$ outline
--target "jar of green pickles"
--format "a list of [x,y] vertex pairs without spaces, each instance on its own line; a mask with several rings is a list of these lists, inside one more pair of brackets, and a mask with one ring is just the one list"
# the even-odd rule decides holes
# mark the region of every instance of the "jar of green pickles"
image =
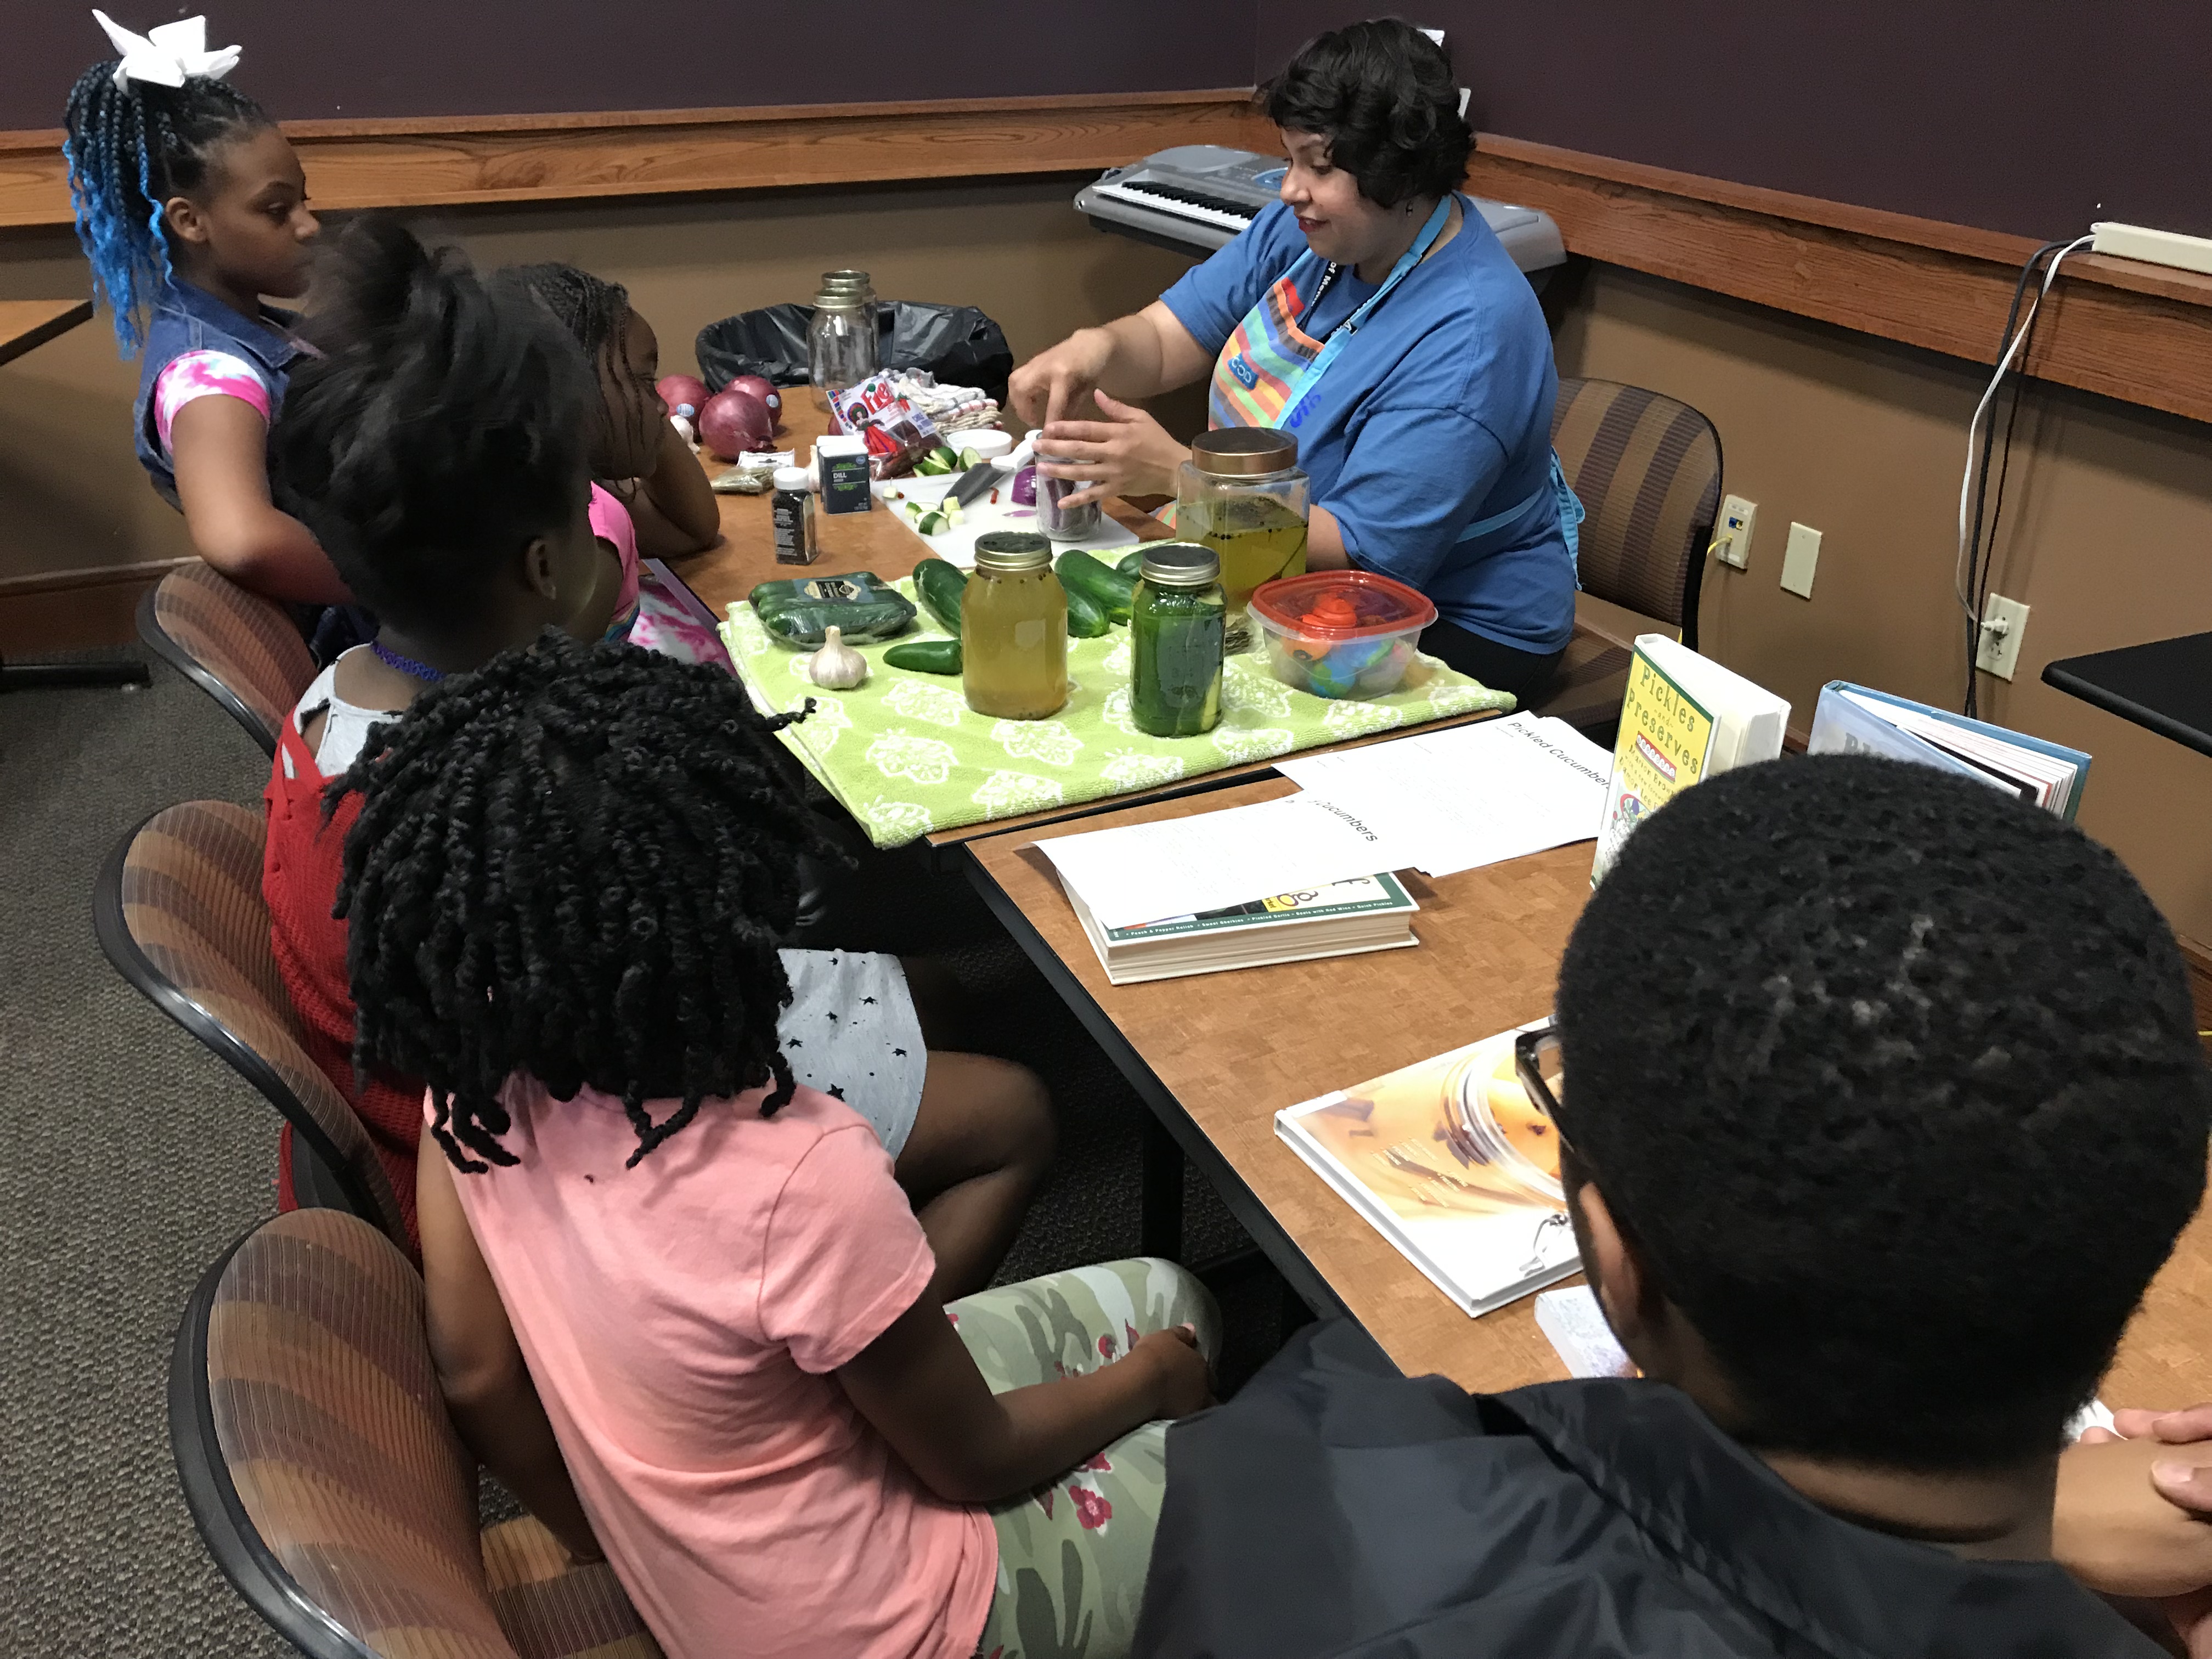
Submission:
[[1145,546],[1129,624],[1133,654],[1130,707],[1134,725],[1150,735],[1171,738],[1195,736],[1213,729],[1220,717],[1226,610],[1218,557],[1210,547],[1190,542],[1163,542]]
[[962,592],[963,691],[969,707],[979,714],[1010,720],[1042,720],[1058,713],[1070,695],[1066,663],[1066,598],[1053,568],[1051,543],[1035,532],[994,532],[976,538],[975,568]]

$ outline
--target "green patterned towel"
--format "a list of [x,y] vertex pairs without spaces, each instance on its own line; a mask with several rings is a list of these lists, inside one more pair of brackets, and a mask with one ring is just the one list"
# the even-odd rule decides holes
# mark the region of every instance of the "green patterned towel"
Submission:
[[[1423,656],[1406,689],[1373,701],[1330,701],[1293,690],[1273,678],[1259,653],[1230,658],[1224,672],[1222,722],[1198,738],[1155,738],[1139,731],[1129,714],[1130,634],[1120,626],[1101,638],[1069,640],[1070,702],[1054,719],[998,720],[968,709],[958,678],[890,668],[881,659],[891,645],[945,635],[923,629],[896,641],[858,647],[871,665],[861,686],[834,693],[814,689],[801,672],[807,653],[770,637],[747,603],[731,603],[721,634],[755,700],[775,710],[794,709],[812,696],[815,714],[781,732],[784,741],[883,848],[901,846],[930,832],[1110,796],[1375,732],[1476,711],[1511,711],[1516,702]],[[911,599],[911,579],[896,584]]]

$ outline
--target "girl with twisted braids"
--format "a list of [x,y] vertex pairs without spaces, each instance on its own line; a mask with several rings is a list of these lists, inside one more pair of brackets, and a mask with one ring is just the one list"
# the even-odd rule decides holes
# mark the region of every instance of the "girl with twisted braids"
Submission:
[[[415,744],[411,720],[378,732],[430,689],[558,628],[589,641],[605,633],[615,594],[588,519],[588,435],[599,389],[575,340],[511,277],[481,278],[452,250],[433,253],[391,219],[368,215],[349,224],[332,252],[331,281],[310,331],[320,354],[301,365],[271,442],[281,487],[382,623],[371,644],[347,652],[319,676],[284,723],[266,797],[270,817],[264,882],[276,957],[316,1062],[361,1115],[412,1225],[422,1076],[405,1055],[368,1053],[358,1070],[346,922],[332,915],[343,839],[362,807],[357,792],[325,802],[326,786],[389,744]],[[1051,1158],[1052,1118],[1041,1085],[1022,1067],[933,1043],[902,963],[890,955],[789,949],[780,956],[782,1073],[838,1095],[874,1127],[929,1237],[947,1296],[988,1283]],[[615,1001],[571,1016],[599,1040],[666,1051],[650,1091],[683,1096],[694,1061],[699,1008],[655,1005],[625,989]],[[473,754],[486,739],[452,711],[475,704],[442,701],[436,741]],[[748,785],[762,814],[798,811],[799,798],[770,769]],[[548,940],[532,933],[479,944],[540,962]],[[785,908],[754,907],[783,932],[801,888],[793,876]],[[759,1078],[703,1073],[709,1092],[732,1093]],[[714,955],[726,942],[682,933],[678,949]],[[674,888],[696,878],[681,862],[659,867],[659,878]],[[623,867],[627,841],[600,859],[610,873]],[[692,825],[697,811],[678,799],[661,808]],[[629,902],[673,902],[629,883]],[[289,1154],[280,1169],[280,1204],[292,1201]],[[688,715],[677,728],[702,742]]]
[[125,57],[94,64],[70,89],[65,115],[67,155],[78,234],[124,355],[140,354],[143,371],[134,415],[137,454],[159,495],[184,513],[194,546],[216,569],[268,598],[298,603],[304,630],[358,638],[362,618],[323,614],[352,596],[307,528],[273,503],[266,460],[267,432],[301,354],[295,313],[264,303],[261,296],[296,297],[307,290],[310,249],[319,232],[298,156],[266,112],[222,79],[239,53],[186,49],[173,31],[204,39],[202,19],[155,30],[163,43],[135,35],[95,14]]
[[637,608],[639,557],[676,557],[709,548],[720,535],[720,509],[703,469],[670,421],[656,387],[659,362],[659,338],[648,322],[632,307],[626,289],[568,264],[538,264],[514,268],[504,274],[523,283],[576,341],[596,369],[603,400],[591,419],[592,521],[601,543],[620,561],[622,574],[613,630],[625,638]]
[[[603,1551],[670,1659],[837,1654],[860,1659],[1019,1655],[1041,1632],[1085,1628],[1096,1659],[1127,1654],[1164,1484],[1164,1421],[1206,1404],[1213,1311],[1194,1279],[1167,1262],[1109,1263],[944,1303],[927,1206],[917,1220],[878,1133],[846,1103],[798,1078],[788,951],[802,855],[817,844],[809,811],[781,785],[765,719],[732,677],[617,643],[586,647],[554,637],[422,691],[404,720],[380,731],[343,782],[364,802],[347,842],[337,908],[348,921],[361,1061],[425,1079],[418,1194],[429,1339],[447,1405],[466,1443],[582,1559]],[[844,1036],[854,1064],[880,1039]]]

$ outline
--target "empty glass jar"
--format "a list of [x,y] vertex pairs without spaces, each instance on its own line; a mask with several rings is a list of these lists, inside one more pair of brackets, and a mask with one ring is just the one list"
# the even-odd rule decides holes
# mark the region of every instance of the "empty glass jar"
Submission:
[[842,270],[824,273],[808,337],[810,380],[816,408],[828,411],[830,394],[866,380],[879,368],[877,302],[868,272]]

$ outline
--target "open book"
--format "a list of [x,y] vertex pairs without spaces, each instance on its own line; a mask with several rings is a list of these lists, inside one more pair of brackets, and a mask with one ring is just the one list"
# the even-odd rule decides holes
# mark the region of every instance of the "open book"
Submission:
[[1560,1186],[1558,1135],[1517,1079],[1513,1053],[1516,1029],[1277,1113],[1277,1134],[1466,1314],[1480,1316],[1577,1271],[1580,1264]]
[[1592,876],[1593,884],[1602,878],[1626,840],[1644,817],[1683,790],[1720,771],[1779,757],[1789,708],[1787,702],[1663,635],[1639,635],[1635,643]]
[[1928,764],[2001,788],[2070,823],[2075,818],[2092,757],[2087,753],[1851,683],[1835,680],[1822,689],[1808,744],[1808,753],[1865,753]]

